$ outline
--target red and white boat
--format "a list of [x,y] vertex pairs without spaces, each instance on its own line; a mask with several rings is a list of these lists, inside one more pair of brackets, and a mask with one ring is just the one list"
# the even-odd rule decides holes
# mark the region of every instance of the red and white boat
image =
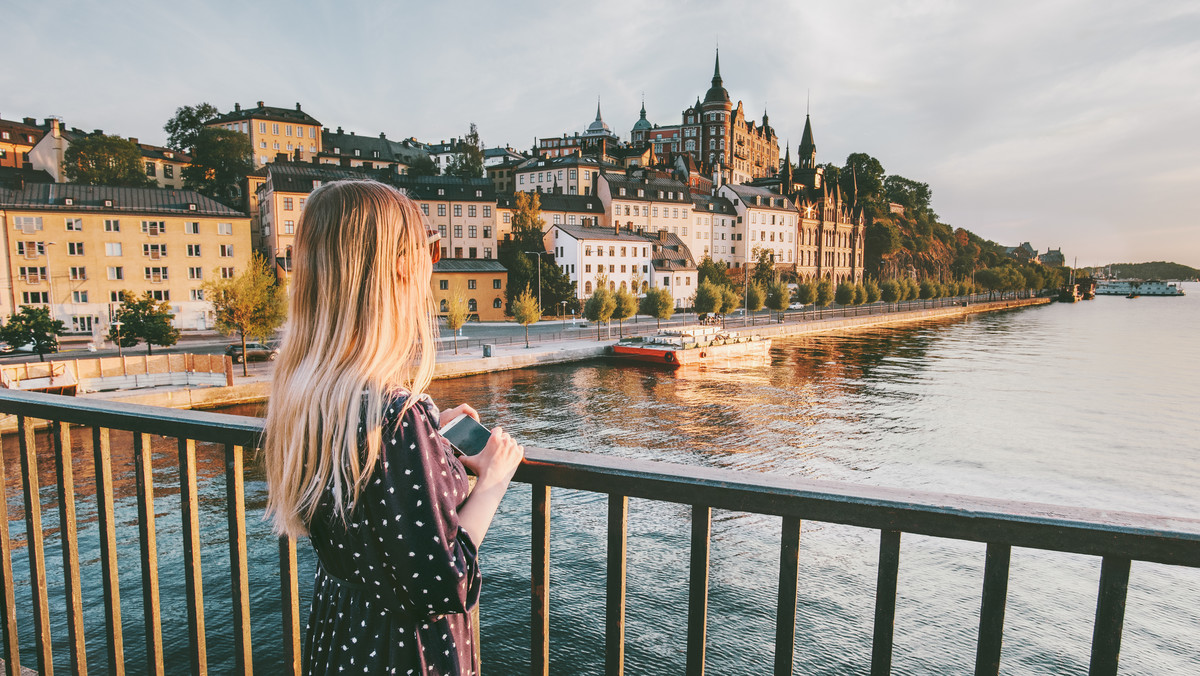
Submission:
[[693,326],[679,328],[661,329],[653,336],[623,338],[612,348],[614,355],[620,358],[674,368],[705,364],[749,357],[766,357],[772,342],[757,335],[744,335],[714,327]]

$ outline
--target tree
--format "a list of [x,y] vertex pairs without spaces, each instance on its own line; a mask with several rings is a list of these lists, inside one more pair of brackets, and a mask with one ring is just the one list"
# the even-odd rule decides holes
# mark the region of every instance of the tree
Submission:
[[499,245],[498,260],[508,271],[508,286],[506,290],[506,299],[510,308],[517,294],[528,284],[535,289],[538,282],[538,265],[541,269],[541,298],[544,308],[555,308],[566,300],[566,311],[575,311],[579,309],[576,287],[563,268],[557,265],[551,257],[539,254],[535,256],[525,252],[545,252],[543,236],[546,225],[541,215],[539,196],[535,193],[518,192],[514,198],[512,232]]
[[167,146],[177,151],[188,152],[196,145],[198,135],[204,127],[205,123],[220,115],[219,110],[205,101],[195,106],[182,106],[177,109],[174,116],[164,125],[164,130],[168,133]]
[[0,339],[12,347],[28,346],[39,355],[39,360],[45,362],[44,355],[51,352],[56,352],[58,348],[58,337],[66,332],[64,321],[51,319],[49,307],[23,305],[16,313],[10,315],[4,325],[0,327]]
[[722,301],[721,307],[719,311],[723,317],[742,306],[742,298],[735,288],[731,286],[720,286]]
[[464,178],[479,178],[484,175],[483,158],[483,147],[478,132],[476,124],[472,122],[467,135],[458,141],[455,148],[456,152],[449,165],[447,171],[448,175]]
[[881,290],[879,284],[873,280],[868,280],[864,285],[866,296],[866,303],[874,303],[880,300],[881,294]]
[[[152,346],[156,344],[164,347],[176,344],[180,331],[172,325],[173,315],[168,301],[156,301],[148,290],[140,299],[128,291],[121,291],[121,301],[113,315],[113,321],[121,321],[120,334],[122,347],[132,347],[140,340],[147,343],[147,354],[152,354]],[[110,326],[108,339],[116,342],[118,326]]]
[[622,287],[614,295],[615,306],[613,311],[611,317],[618,320],[619,324],[619,337],[623,338],[623,320],[633,316],[638,308],[638,299],[626,288]]
[[843,193],[849,194],[853,193],[855,184],[858,192],[855,196],[859,204],[871,210],[872,216],[887,212],[882,205],[884,194],[883,182],[886,173],[879,160],[865,153],[853,153],[848,156],[844,167],[840,173],[840,183]]
[[903,291],[899,283],[895,280],[886,280],[879,286],[880,295],[880,299],[888,303],[894,303],[902,299]]
[[920,282],[919,289],[919,297],[924,300],[933,298],[937,296],[936,283],[929,279],[925,279]]
[[753,252],[755,260],[752,276],[752,283],[757,283],[765,289],[771,282],[775,281],[776,277],[774,266],[774,257],[773,252],[769,249],[756,247]]
[[723,262],[716,262],[711,257],[706,255],[698,266],[698,283],[709,281],[717,285],[727,285],[731,284],[728,273],[728,264]]
[[796,302],[806,305],[813,303],[816,297],[816,284],[812,281],[808,281],[798,285],[796,291],[795,298]]
[[157,185],[155,180],[148,178],[140,147],[133,142],[118,136],[93,134],[72,141],[64,154],[63,165],[64,172],[69,182],[96,185],[131,187],[145,187]]
[[[245,271],[233,278],[206,282],[203,286],[204,292],[214,310],[217,329],[226,336],[238,333],[244,356],[247,339],[268,340],[286,319],[287,297],[285,288],[278,284],[269,264],[265,258],[255,253]],[[243,359],[243,376],[248,375],[246,359]]]
[[407,175],[416,177],[427,176],[438,176],[441,170],[428,154],[422,153],[408,168]]
[[638,313],[653,316],[657,321],[657,327],[661,329],[661,321],[670,319],[673,315],[674,309],[674,300],[670,290],[664,287],[657,287],[647,291],[641,300]]
[[928,184],[912,180],[896,175],[889,175],[884,179],[883,188],[885,196],[888,201],[903,205],[908,212],[922,213],[929,210],[931,199],[931,191]]
[[834,300],[834,292],[831,280],[827,278],[823,278],[817,283],[816,290],[816,296],[814,300],[815,304],[820,307],[826,307]]
[[605,279],[602,283],[598,282],[596,291],[585,303],[583,309],[583,316],[587,319],[597,323],[597,339],[600,340],[599,328],[601,323],[609,322],[617,305],[614,293],[609,288]]
[[697,313],[719,313],[723,303],[723,287],[706,279],[699,282],[693,304],[694,308]]
[[786,284],[781,281],[774,281],[766,288],[766,306],[770,309],[782,314],[787,309],[790,299],[790,292]]
[[835,302],[840,305],[845,306],[853,304],[855,297],[855,289],[854,285],[847,281],[843,281],[837,285],[835,295]]
[[[754,313],[762,309],[766,303],[767,292],[764,287],[757,283],[752,283],[747,287],[745,300],[747,312]],[[784,307],[786,310],[786,302]]]
[[197,133],[195,144],[192,150],[192,164],[182,170],[185,186],[229,206],[238,206],[242,193],[240,183],[252,170],[252,158],[253,150],[247,135],[241,132],[217,128],[205,127]]
[[456,283],[447,299],[447,311],[445,317],[447,325],[452,334],[454,353],[458,355],[457,344],[458,331],[465,323],[469,315],[468,301],[460,283]]
[[512,304],[513,315],[517,322],[523,326],[525,330],[525,336],[526,348],[529,348],[528,328],[530,324],[534,323],[540,320],[541,316],[541,309],[538,305],[536,296],[533,294],[528,285],[524,289]]
[[855,283],[855,292],[853,304],[856,305],[861,305],[867,302],[868,295],[865,286],[861,283]]

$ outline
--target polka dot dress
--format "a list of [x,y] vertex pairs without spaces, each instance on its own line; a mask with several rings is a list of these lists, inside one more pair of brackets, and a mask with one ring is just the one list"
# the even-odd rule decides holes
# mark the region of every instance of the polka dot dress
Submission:
[[481,582],[475,545],[458,523],[457,510],[469,493],[467,474],[445,441],[436,433],[437,409],[426,398],[401,415],[403,395],[386,410],[380,462],[346,523],[332,517],[332,495],[328,490],[310,526],[310,539],[319,559],[304,647],[307,674],[475,675],[479,670],[472,641],[473,629],[469,610],[477,603]]

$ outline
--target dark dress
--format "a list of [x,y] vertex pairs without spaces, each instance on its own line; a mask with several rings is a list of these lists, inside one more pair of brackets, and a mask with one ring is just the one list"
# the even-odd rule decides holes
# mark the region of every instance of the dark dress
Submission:
[[436,433],[437,408],[426,398],[401,415],[403,392],[387,407],[380,461],[345,525],[332,516],[333,493],[328,488],[310,527],[310,538],[319,560],[304,648],[306,674],[329,674],[478,675],[470,610],[477,602],[481,583],[476,547],[459,524],[457,510],[469,493],[467,474],[447,443]]

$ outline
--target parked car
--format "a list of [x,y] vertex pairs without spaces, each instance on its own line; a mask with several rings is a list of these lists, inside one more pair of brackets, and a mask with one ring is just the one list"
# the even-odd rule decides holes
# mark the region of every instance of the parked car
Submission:
[[796,302],[789,304],[788,309],[791,310],[803,310],[805,306],[801,303]]
[[[277,346],[271,344],[256,342],[246,342],[245,361],[273,361],[277,358],[279,351]],[[242,348],[241,343],[228,345],[225,350],[225,354],[231,357],[234,363],[242,363],[243,359]]]

